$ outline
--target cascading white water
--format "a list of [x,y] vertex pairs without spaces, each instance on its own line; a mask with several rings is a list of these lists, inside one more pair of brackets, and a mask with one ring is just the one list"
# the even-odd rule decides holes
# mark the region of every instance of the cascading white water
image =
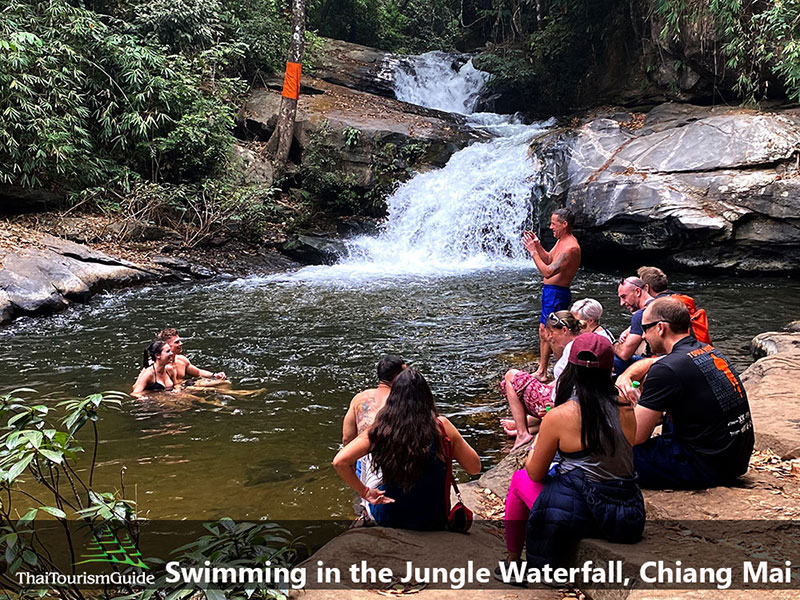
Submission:
[[[527,153],[529,141],[551,123],[524,125],[513,117],[488,113],[472,113],[488,75],[475,69],[471,62],[442,52],[432,52],[407,59],[395,71],[396,93],[399,99],[432,108],[467,114],[470,125],[495,135],[493,140],[473,144],[454,154],[442,169],[417,175],[403,184],[387,199],[388,219],[379,235],[360,237],[347,241],[348,254],[334,267],[304,269],[304,277],[329,279],[356,278],[369,273],[394,277],[405,275],[432,275],[461,272],[490,267],[531,267],[532,263],[521,243],[522,228],[530,218],[531,178],[535,168]],[[452,67],[460,62],[462,66],[457,70]]]
[[[476,69],[470,60],[464,62],[463,57],[439,51],[434,51],[422,55],[405,57],[395,66],[394,79],[395,94],[398,100],[434,109],[467,115],[473,112],[478,100],[481,89],[488,81],[489,75]],[[460,68],[454,68],[461,62]]]
[[519,242],[524,223],[529,220],[532,164],[527,155],[528,142],[540,128],[519,126],[522,130],[511,136],[472,145],[455,154],[443,169],[418,175],[399,187],[389,200],[389,218],[384,230],[378,237],[363,237],[351,241],[346,263],[411,272],[430,272],[480,268],[493,265],[509,265],[526,259],[527,253]]

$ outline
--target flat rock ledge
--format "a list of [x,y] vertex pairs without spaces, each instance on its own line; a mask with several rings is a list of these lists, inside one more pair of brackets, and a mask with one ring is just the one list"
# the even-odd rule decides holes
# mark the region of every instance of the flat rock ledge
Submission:
[[48,314],[59,311],[76,302],[87,302],[94,293],[104,289],[128,286],[160,278],[170,278],[175,273],[168,269],[158,269],[148,268],[125,260],[117,259],[80,244],[44,234],[42,241],[43,248],[28,249],[6,255],[0,273],[0,325],[5,324],[20,316],[34,316]]
[[[718,599],[787,598],[787,589],[780,590],[688,589],[685,584],[646,589],[637,578],[644,562],[662,560],[672,566],[677,558],[686,566],[732,566],[734,581],[741,581],[742,560],[769,560],[771,566],[782,565],[782,559],[796,554],[796,541],[789,526],[800,517],[800,464],[791,460],[800,456],[800,408],[800,398],[796,382],[800,381],[800,333],[795,330],[762,334],[753,339],[753,348],[763,356],[741,375],[750,399],[756,433],[756,448],[749,472],[734,486],[698,491],[644,491],[648,520],[643,541],[631,546],[590,539],[580,542],[570,564],[580,566],[589,560],[602,567],[612,560],[623,560],[623,575],[631,577],[632,586],[621,589],[591,585],[582,586],[580,591],[593,600],[636,600],[677,598]],[[501,503],[506,495],[511,476],[523,463],[526,452],[522,449],[512,453],[477,480],[461,486],[465,503],[475,510],[477,522],[468,536],[444,532],[416,532],[375,527],[350,531],[333,539],[303,565],[316,570],[317,559],[346,573],[350,565],[365,560],[369,565],[388,566],[396,573],[405,573],[405,561],[448,568],[465,566],[470,559],[477,566],[493,567],[505,556]],[[407,584],[382,595],[414,594],[421,600],[464,597],[516,599],[565,598],[565,593],[550,589],[502,587],[493,581],[482,587],[471,585],[468,590],[455,591],[432,585],[416,592]],[[305,590],[294,595],[302,599],[377,599],[376,590],[359,590],[345,583],[332,590]],[[375,585],[382,591],[391,585]]]

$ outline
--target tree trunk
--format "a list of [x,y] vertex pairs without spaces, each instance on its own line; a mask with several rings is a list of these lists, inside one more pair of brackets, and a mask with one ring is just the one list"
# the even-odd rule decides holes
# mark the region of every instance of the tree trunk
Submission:
[[279,113],[276,127],[267,144],[267,151],[274,154],[274,161],[278,171],[282,171],[287,161],[293,137],[300,82],[300,66],[304,49],[305,21],[305,0],[292,0],[292,32],[283,91]]

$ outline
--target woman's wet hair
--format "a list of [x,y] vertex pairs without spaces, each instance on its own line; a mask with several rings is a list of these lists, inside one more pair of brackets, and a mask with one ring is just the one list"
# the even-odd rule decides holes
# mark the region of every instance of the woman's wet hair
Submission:
[[609,415],[624,403],[619,400],[619,395],[611,376],[611,369],[580,366],[569,362],[556,382],[555,406],[559,406],[570,400],[573,396],[577,396],[581,417],[581,442],[584,450],[590,453],[613,454],[615,450],[615,433]]
[[550,314],[546,320],[546,324],[548,327],[560,329],[566,329],[575,335],[580,334],[580,323],[572,314],[569,310],[562,310]]
[[406,491],[410,490],[419,480],[430,462],[434,445],[439,456],[444,457],[444,441],[437,419],[438,414],[429,385],[418,369],[408,368],[398,374],[394,380],[390,394],[369,431],[370,451],[374,465],[382,472],[384,483],[399,487]]
[[584,321],[593,320],[599,324],[603,313],[603,307],[597,300],[590,298],[575,301],[570,310],[571,313],[577,313],[579,319]]
[[156,357],[160,354],[164,347],[169,345],[163,340],[155,340],[145,349],[143,355],[142,368],[145,368],[155,363]]
[[379,382],[391,385],[396,376],[404,369],[406,361],[401,357],[396,355],[386,355],[377,363],[377,374]]

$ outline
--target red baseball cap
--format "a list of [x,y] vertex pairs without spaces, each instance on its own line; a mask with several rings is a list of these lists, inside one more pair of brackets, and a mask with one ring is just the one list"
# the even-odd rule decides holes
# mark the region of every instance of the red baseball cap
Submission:
[[613,368],[614,354],[611,343],[606,337],[593,333],[585,333],[576,337],[573,341],[568,358],[568,362],[575,365],[592,368],[607,369],[609,370]]

